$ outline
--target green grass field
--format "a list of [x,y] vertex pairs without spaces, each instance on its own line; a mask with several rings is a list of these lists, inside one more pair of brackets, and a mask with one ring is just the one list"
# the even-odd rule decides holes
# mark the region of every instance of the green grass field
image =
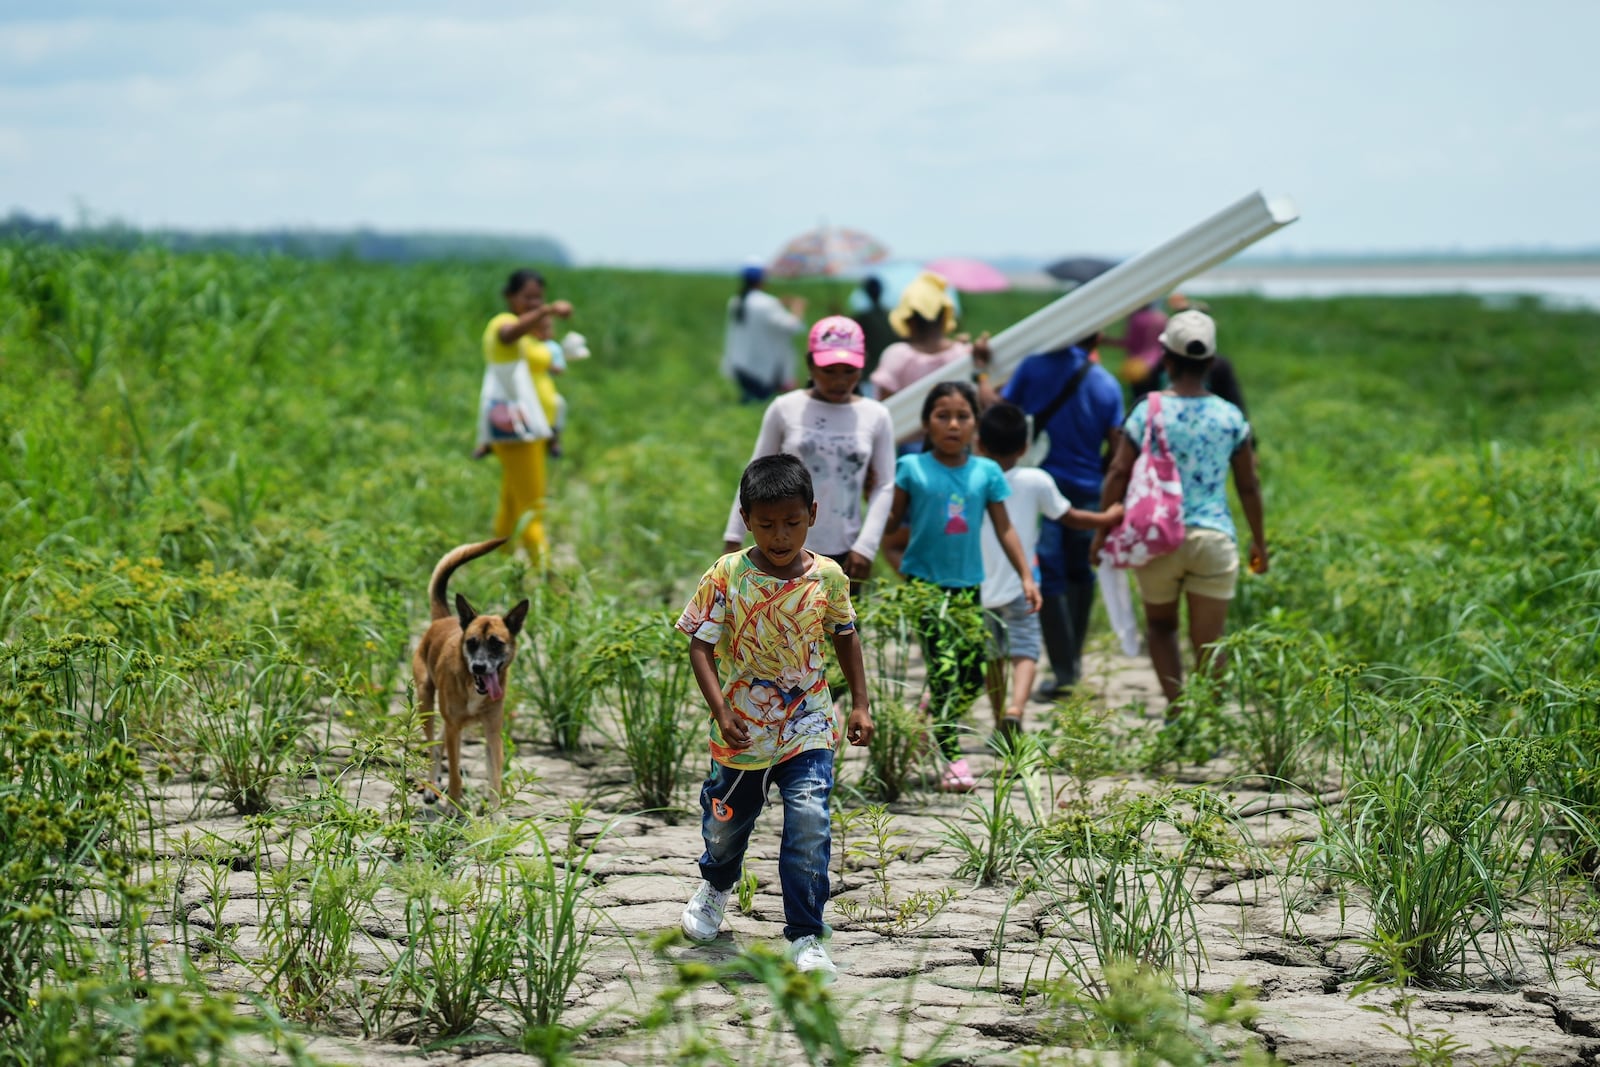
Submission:
[[[502,960],[446,975],[442,962],[493,941],[531,952],[561,929],[580,934],[582,852],[559,812],[534,823],[549,863],[508,859],[451,824],[417,827],[402,784],[419,759],[405,691],[409,645],[426,616],[425,575],[447,547],[488,537],[498,483],[496,462],[469,459],[482,361],[478,339],[509,264],[388,265],[3,245],[0,260],[0,1063],[88,1062],[117,1051],[138,1063],[200,1062],[250,1031],[334,1026],[438,1040],[482,1028],[474,994],[517,1022],[508,1044],[558,1062],[586,1038],[562,1013],[560,967]],[[1363,980],[1448,986],[1507,971],[1512,911],[1548,902],[1579,944],[1596,944],[1600,714],[1600,315],[1446,297],[1278,301],[1232,296],[1212,303],[1259,434],[1273,572],[1244,584],[1230,624],[1230,669],[1219,692],[1198,695],[1193,736],[1102,756],[1105,768],[1156,767],[1222,744],[1253,771],[1293,785],[1339,784],[1344,803],[1324,810],[1317,849],[1268,859],[1286,878],[1337,886],[1371,905]],[[595,356],[561,380],[571,420],[552,478],[557,570],[544,577],[501,557],[476,563],[465,580],[494,604],[535,595],[526,701],[549,751],[582,749],[598,730],[695,729],[665,618],[720,547],[721,523],[760,419],[717,374],[727,278],[595,270],[552,271],[548,294],[571,300]],[[221,812],[261,819],[317,801],[304,853],[241,866],[313,916],[303,928],[285,920],[252,961],[254,1011],[236,1015],[237,989],[208,986],[200,944],[176,964],[143,930],[182,868],[195,878],[228,858],[167,848],[152,831],[168,781],[209,781]],[[1167,814],[1108,803],[1071,813],[991,814],[984,872],[1016,886],[1068,862],[1115,868],[1114,827]],[[381,890],[409,894],[411,931],[380,989],[352,989],[336,916]],[[1155,959],[1105,943],[1060,1003],[1079,1040],[1114,1047],[1133,1038],[1104,1008],[1128,959],[1182,973],[1182,945]],[[1043,295],[967,295],[964,330],[999,330],[1043,303]],[[395,778],[395,797],[367,805],[331,788],[361,773]],[[816,317],[843,303],[843,285],[797,284]],[[359,843],[381,839],[406,876],[383,876]],[[548,986],[489,990],[488,973],[540,975]],[[678,798],[693,773],[677,763],[652,769]],[[882,682],[904,665],[868,651]],[[874,616],[892,633],[894,596]],[[1071,773],[1049,745],[1036,758]]]

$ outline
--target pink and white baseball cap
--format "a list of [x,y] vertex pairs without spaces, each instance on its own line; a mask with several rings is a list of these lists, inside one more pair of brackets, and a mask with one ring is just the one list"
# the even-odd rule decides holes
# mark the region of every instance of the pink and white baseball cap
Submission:
[[866,354],[864,333],[858,323],[846,316],[829,316],[816,322],[810,330],[808,342],[808,350],[816,366],[821,367],[843,364],[854,368],[864,368]]

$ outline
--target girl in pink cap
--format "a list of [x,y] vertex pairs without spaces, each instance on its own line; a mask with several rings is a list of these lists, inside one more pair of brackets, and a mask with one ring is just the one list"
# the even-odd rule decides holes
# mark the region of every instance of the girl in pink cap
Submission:
[[[818,518],[808,537],[808,547],[837,560],[852,582],[852,590],[869,575],[893,497],[895,455],[891,414],[881,403],[856,394],[866,358],[863,330],[853,319],[831,315],[816,322],[809,331],[807,363],[811,379],[807,386],[784,394],[772,401],[765,413],[751,459],[786,452],[798,456],[812,474]],[[724,552],[739,551],[747,532],[735,496],[725,531]]]

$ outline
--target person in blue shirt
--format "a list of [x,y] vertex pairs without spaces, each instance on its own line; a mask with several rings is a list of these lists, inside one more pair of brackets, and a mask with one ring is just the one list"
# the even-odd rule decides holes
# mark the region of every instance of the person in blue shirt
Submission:
[[[1123,394],[1117,379],[1090,357],[1099,340],[1098,332],[1061,348],[1027,356],[998,393],[987,386],[986,360],[976,359],[981,396],[1011,402],[1031,416],[1046,412],[1070,386],[1071,394],[1056,409],[1042,428],[1048,435],[1049,449],[1040,463],[1069,501],[1099,501],[1105,457],[1115,450],[1123,417]],[[1040,687],[1039,699],[1053,699],[1078,682],[1081,674],[1081,660],[1097,579],[1088,555],[1093,531],[1067,529],[1054,523],[1044,526],[1038,546],[1041,597],[1040,623],[1054,678]]]

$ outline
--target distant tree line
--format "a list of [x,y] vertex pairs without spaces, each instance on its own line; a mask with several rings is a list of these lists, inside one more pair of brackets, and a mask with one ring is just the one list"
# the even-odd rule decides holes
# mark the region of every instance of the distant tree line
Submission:
[[178,251],[225,251],[248,254],[271,253],[319,259],[344,257],[367,261],[400,262],[443,259],[504,260],[562,266],[571,264],[567,250],[554,238],[453,232],[381,232],[366,228],[347,230],[273,229],[257,231],[196,231],[169,229],[141,230],[116,221],[69,227],[52,218],[34,217],[15,210],[0,221],[0,240],[19,238],[59,244],[128,247],[156,244]]

